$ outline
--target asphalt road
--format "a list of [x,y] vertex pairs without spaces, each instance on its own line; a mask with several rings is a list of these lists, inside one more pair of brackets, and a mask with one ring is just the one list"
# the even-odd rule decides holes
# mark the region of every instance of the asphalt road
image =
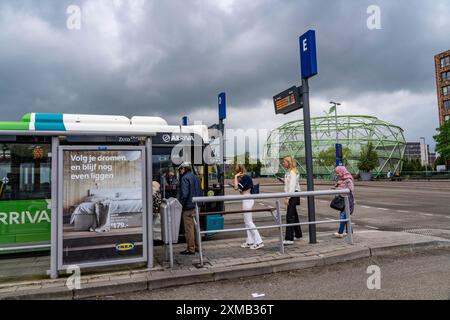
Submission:
[[[450,239],[450,181],[406,181],[396,182],[391,181],[381,182],[374,181],[370,182],[357,182],[355,189],[356,208],[352,218],[355,229],[369,229],[391,231],[403,231],[438,236]],[[316,220],[337,219],[337,212],[329,208],[330,196],[316,197]],[[242,226],[242,217],[227,216],[225,222],[227,228]],[[254,220],[258,225],[268,224],[272,222],[270,214],[255,214]],[[300,212],[300,221],[308,221],[306,199],[301,201]],[[282,185],[261,186],[261,192],[282,192]],[[336,231],[336,224],[317,225],[317,231]],[[261,208],[275,205],[273,200],[265,200],[256,202],[255,208]],[[317,184],[314,190],[324,190],[332,188],[332,184]],[[227,210],[237,209],[239,204],[231,204],[227,206]],[[220,238],[239,236],[234,234],[216,235]],[[266,236],[271,235],[274,231],[262,231]],[[308,232],[308,227],[302,226],[304,233]],[[228,189],[226,194],[234,194],[233,190]],[[302,185],[302,190],[306,190],[306,185]]]
[[[163,299],[202,300],[230,300],[234,299],[253,300],[252,293],[262,294],[266,296],[257,299],[271,299],[275,300],[292,299],[443,299],[450,300],[450,250],[433,250],[425,252],[386,258],[368,259],[361,259],[348,262],[302,270],[234,280],[227,280],[211,283],[190,285],[156,290],[102,297],[101,299],[138,299],[159,300]],[[367,282],[372,273],[367,273],[367,268],[372,265],[380,267],[380,289],[368,289]],[[368,282],[372,284],[377,284],[373,281]]]

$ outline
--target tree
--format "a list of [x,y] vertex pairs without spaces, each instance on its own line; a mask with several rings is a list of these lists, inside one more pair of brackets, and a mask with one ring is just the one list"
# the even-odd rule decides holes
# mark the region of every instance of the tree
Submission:
[[363,147],[362,148],[360,154],[358,165],[358,169],[363,172],[369,172],[376,168],[379,165],[378,156],[377,152],[376,152],[372,142],[369,141],[367,145]]
[[447,162],[450,158],[450,120],[446,120],[443,125],[436,129],[438,133],[437,135],[433,136],[433,138],[436,142],[436,152],[438,152],[439,153],[441,158],[444,159],[444,163],[448,163]]
[[405,159],[403,164],[402,171],[407,172],[421,171],[425,171],[425,168],[421,163],[419,159]]
[[[336,151],[334,146],[332,146],[327,149],[320,151],[318,155],[318,160],[320,165],[323,166],[334,166],[336,161]],[[352,156],[351,149],[347,147],[343,147],[343,161],[345,166],[347,164],[347,160]]]

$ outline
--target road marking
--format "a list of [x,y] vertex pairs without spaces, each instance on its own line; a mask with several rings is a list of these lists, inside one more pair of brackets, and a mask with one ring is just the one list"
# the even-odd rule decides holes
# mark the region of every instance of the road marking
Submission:
[[370,225],[365,225],[365,227],[372,229],[379,230],[379,228],[378,227],[368,226]]
[[366,208],[370,208],[372,207],[363,205],[361,207]]
[[377,208],[377,209],[385,211],[388,211],[390,209],[384,208]]
[[405,210],[395,210],[398,212],[405,213],[409,213],[409,211]]
[[422,213],[421,214],[421,215],[430,216],[434,216],[434,214]]

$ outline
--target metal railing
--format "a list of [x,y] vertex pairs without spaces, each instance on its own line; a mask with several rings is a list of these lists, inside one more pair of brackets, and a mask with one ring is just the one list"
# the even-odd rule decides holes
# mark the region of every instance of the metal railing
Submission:
[[160,210],[161,218],[161,237],[164,244],[164,260],[170,262],[170,268],[173,268],[174,263],[173,254],[173,234],[172,229],[173,219],[173,215],[171,207],[166,199],[162,199],[161,204]]
[[36,245],[24,245],[5,247],[0,247],[0,252],[7,252],[16,251],[29,250],[48,249],[50,249],[51,245],[49,244],[40,244]]
[[277,224],[250,228],[235,228],[215,230],[201,231],[199,222],[200,220],[200,215],[198,203],[217,202],[221,201],[226,202],[230,201],[272,199],[277,199],[289,197],[304,197],[328,195],[336,195],[341,194],[345,195],[350,194],[350,189],[342,189],[338,190],[330,190],[312,191],[288,193],[269,193],[259,194],[237,195],[202,197],[194,197],[192,201],[196,204],[195,213],[196,213],[195,222],[196,234],[198,241],[200,260],[200,266],[203,267],[204,263],[201,236],[202,234],[211,233],[221,233],[241,231],[279,228],[280,252],[284,254],[283,233],[283,227],[289,227],[314,224],[318,224],[347,222],[347,239],[348,243],[353,244],[352,230],[350,212],[350,208],[348,196],[344,196],[346,218],[342,219],[318,221],[291,223],[282,223],[281,219],[280,204],[280,200],[276,200]]

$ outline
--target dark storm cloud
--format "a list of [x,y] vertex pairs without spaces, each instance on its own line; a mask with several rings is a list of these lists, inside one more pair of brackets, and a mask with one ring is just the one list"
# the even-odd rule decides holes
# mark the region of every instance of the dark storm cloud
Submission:
[[[271,99],[272,95],[299,82],[298,35],[311,28],[317,31],[319,75],[310,82],[315,95],[328,99],[352,99],[363,93],[406,91],[428,94],[435,91],[433,55],[450,47],[448,34],[450,10],[447,1],[251,1],[208,1],[4,1],[0,6],[0,109],[4,119],[14,119],[29,111],[48,112],[159,115],[177,123],[182,115],[201,110],[215,110],[217,92],[227,91],[229,104],[238,109],[242,106],[258,106],[263,99]],[[69,4],[79,4],[82,9],[82,29],[75,31],[66,29],[66,9]],[[369,30],[366,25],[367,16],[366,9],[371,3],[381,7],[382,30]]]

